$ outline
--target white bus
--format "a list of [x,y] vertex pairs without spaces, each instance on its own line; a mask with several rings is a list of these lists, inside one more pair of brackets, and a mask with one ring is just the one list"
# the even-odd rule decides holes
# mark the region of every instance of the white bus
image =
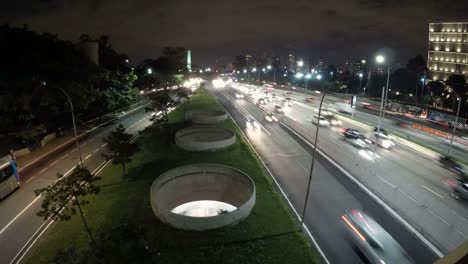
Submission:
[[2,199],[15,190],[19,187],[19,180],[18,176],[15,162],[11,160],[10,161],[0,160],[0,200]]

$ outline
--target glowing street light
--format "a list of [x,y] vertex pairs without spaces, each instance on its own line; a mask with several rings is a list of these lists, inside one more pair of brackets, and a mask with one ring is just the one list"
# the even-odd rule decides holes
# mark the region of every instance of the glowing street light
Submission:
[[252,72],[256,72],[257,71],[256,67],[253,67],[252,70]]
[[297,73],[295,76],[296,78],[300,79],[305,75],[302,73]]
[[322,79],[322,75],[320,74],[319,73],[316,77],[317,80],[321,80]]
[[362,89],[362,83],[363,73],[360,73],[358,74],[360,81],[359,91],[363,90]]
[[380,64],[384,63],[385,59],[385,57],[381,55],[377,55],[376,58],[376,62]]
[[313,76],[310,74],[311,73],[305,75],[306,80],[307,79],[309,79]]
[[261,69],[263,70],[261,71],[266,72],[266,69],[264,68]]
[[147,74],[152,74],[152,69],[150,68],[147,69]]
[[243,73],[247,73],[247,70],[245,69],[244,68]]
[[271,65],[267,65],[267,69],[270,70],[272,69],[272,66]]
[[362,65],[363,64],[366,64],[367,61],[363,59],[364,60],[361,60]]
[[299,60],[297,63],[298,68],[299,67],[303,67],[304,65],[304,64],[303,60]]

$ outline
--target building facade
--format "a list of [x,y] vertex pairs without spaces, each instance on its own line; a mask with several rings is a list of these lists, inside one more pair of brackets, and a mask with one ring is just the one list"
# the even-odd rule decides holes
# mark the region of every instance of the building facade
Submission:
[[296,70],[296,59],[294,54],[293,53],[289,53],[288,56],[288,62],[287,67],[288,71],[293,72],[297,71]]
[[429,23],[428,55],[427,66],[429,70],[429,79],[436,80],[446,81],[451,74],[459,74],[464,75],[467,80],[468,78],[468,22],[456,22],[451,23]]

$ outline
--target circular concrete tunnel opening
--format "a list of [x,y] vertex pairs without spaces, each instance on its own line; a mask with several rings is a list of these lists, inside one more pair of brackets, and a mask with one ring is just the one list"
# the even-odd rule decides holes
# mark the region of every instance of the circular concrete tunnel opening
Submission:
[[215,150],[225,148],[235,143],[236,139],[235,133],[231,130],[225,128],[215,127],[208,127],[203,126],[199,127],[190,127],[179,130],[175,135],[175,141],[176,145],[185,150],[190,151],[202,151]]
[[225,111],[219,110],[195,110],[197,111],[192,111],[187,114],[186,119],[191,119],[193,123],[198,124],[211,124],[220,123],[227,119],[228,117],[227,113]]
[[255,185],[249,176],[237,169],[221,165],[213,164],[193,164],[172,169],[159,176],[153,183],[151,187],[150,198],[153,211],[158,218],[163,222],[179,229],[200,231],[219,228],[237,223],[249,215],[255,203]]

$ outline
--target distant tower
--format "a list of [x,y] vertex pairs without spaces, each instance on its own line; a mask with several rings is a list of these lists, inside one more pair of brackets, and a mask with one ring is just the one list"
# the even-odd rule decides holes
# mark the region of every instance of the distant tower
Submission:
[[191,50],[188,50],[187,53],[187,68],[190,73],[192,71],[191,66]]

